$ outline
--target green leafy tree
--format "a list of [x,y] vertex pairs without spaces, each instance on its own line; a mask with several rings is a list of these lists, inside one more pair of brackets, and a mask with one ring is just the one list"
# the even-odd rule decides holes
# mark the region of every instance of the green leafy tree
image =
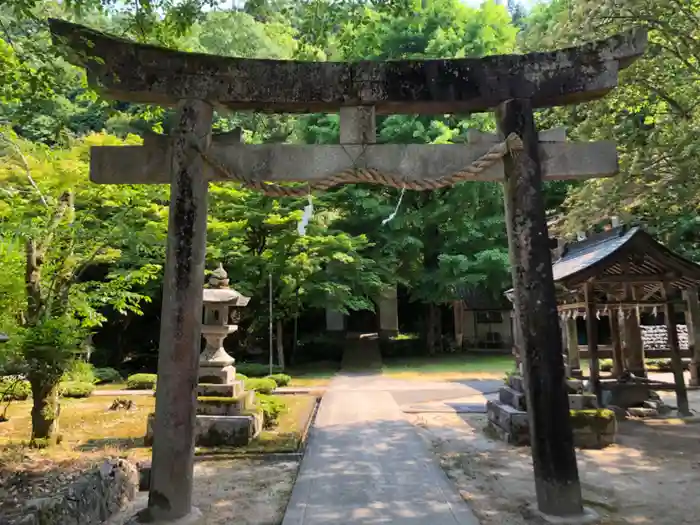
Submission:
[[569,125],[573,139],[611,139],[617,142],[620,155],[621,174],[615,177],[570,186],[561,223],[564,233],[584,230],[613,215],[632,221],[643,222],[669,245],[696,259],[700,259],[700,239],[697,234],[700,187],[695,172],[698,161],[700,126],[697,100],[700,90],[697,62],[700,57],[700,27],[697,14],[700,2],[636,0],[560,0],[533,9],[522,37],[525,47],[556,47],[602,37],[634,27],[646,27],[649,32],[649,45],[646,54],[621,74],[620,87],[600,101],[574,107],[558,108],[542,113],[544,125],[560,124]]
[[[0,181],[4,190],[1,211],[0,234],[13,248],[6,260],[10,265],[0,278],[0,288],[10,294],[5,306],[13,309],[5,313],[4,322],[9,325],[12,344],[22,359],[23,371],[31,383],[33,399],[32,418],[32,442],[51,444],[56,441],[59,410],[57,388],[61,377],[75,357],[90,330],[100,325],[105,319],[99,310],[107,304],[119,311],[140,311],[140,302],[146,298],[132,291],[133,285],[141,285],[157,274],[158,266],[147,265],[124,272],[114,271],[99,281],[85,280],[83,275],[91,266],[116,262],[120,255],[119,245],[128,234],[125,225],[129,211],[124,202],[113,202],[114,207],[110,214],[104,203],[115,195],[102,194],[98,199],[96,186],[86,184],[88,142],[64,151],[26,142],[7,130],[1,134],[3,162],[0,166]],[[17,246],[24,243],[24,257],[18,257]],[[101,214],[94,209],[95,201],[102,201]]]

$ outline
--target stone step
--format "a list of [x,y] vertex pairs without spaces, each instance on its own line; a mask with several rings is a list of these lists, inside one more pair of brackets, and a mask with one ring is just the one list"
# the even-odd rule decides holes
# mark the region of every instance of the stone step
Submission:
[[569,404],[569,408],[572,410],[577,410],[594,409],[598,408],[597,398],[596,398],[595,394],[589,393],[582,394],[568,394]]
[[567,378],[566,383],[569,394],[574,394],[583,392],[583,382],[581,379],[571,378]]
[[503,429],[493,422],[489,421],[488,425],[491,430],[499,440],[515,446],[522,446],[529,445],[530,441],[529,434],[524,434],[514,435],[510,433]]
[[493,401],[489,400],[486,405],[487,411],[487,416],[492,425],[499,428],[504,432],[508,434],[508,442],[513,443],[524,444],[529,443],[529,424],[527,412],[515,408],[499,401]]
[[234,381],[229,384],[214,384],[200,383],[197,388],[197,397],[237,397],[244,392],[243,381]]
[[504,404],[509,405],[519,410],[526,411],[526,397],[525,393],[516,390],[510,387],[506,386],[499,389],[499,401]]
[[249,391],[242,393],[235,397],[198,397],[197,402],[197,415],[226,416],[235,416],[242,415],[251,410],[254,406],[254,391]]

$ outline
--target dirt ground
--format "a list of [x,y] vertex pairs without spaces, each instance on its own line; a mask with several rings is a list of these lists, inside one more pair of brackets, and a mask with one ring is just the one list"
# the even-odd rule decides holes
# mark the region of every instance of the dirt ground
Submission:
[[[603,525],[643,524],[666,525],[691,525],[700,522],[700,502],[696,497],[700,482],[700,420],[627,421],[620,424],[618,443],[603,450],[577,450],[579,467],[585,505],[594,508],[601,516]],[[529,447],[516,448],[488,438],[482,433],[487,421],[484,414],[444,414],[413,414],[408,416],[437,454],[443,467],[484,525],[539,525],[544,522],[529,511],[529,507],[535,500]]]
[[[195,473],[193,503],[203,514],[202,525],[274,525],[281,523],[292,489],[299,465],[299,459],[291,455],[289,459],[222,459],[198,461],[195,464]],[[125,525],[134,514],[147,505],[148,492],[140,492],[130,508],[108,520],[104,525]]]

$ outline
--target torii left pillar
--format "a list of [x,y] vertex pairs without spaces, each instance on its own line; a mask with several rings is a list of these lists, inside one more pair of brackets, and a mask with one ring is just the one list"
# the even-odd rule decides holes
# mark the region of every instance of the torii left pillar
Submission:
[[183,100],[178,105],[178,115],[174,132],[171,138],[171,187],[167,247],[162,306],[153,448],[148,506],[142,514],[143,521],[168,521],[185,519],[189,522],[195,522],[200,512],[192,506],[194,454],[194,438],[199,351],[201,344],[202,291],[204,283],[208,200],[208,182],[205,164],[196,149],[207,150],[210,142],[213,108],[209,103],[197,100]]

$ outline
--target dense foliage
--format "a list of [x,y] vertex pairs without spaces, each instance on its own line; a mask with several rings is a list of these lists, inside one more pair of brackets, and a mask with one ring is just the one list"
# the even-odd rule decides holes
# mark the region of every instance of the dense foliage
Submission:
[[[64,17],[122,36],[185,50],[246,57],[342,60],[478,56],[558,47],[607,35],[636,24],[650,29],[650,48],[646,56],[623,73],[621,87],[599,102],[542,111],[538,116],[541,127],[566,125],[573,140],[612,138],[621,146],[621,174],[611,179],[547,185],[546,195],[551,214],[564,234],[590,228],[612,215],[645,223],[672,247],[700,259],[699,219],[700,187],[693,168],[698,162],[698,68],[700,31],[697,14],[700,2],[639,0],[552,0],[527,11],[517,2],[508,2],[509,10],[489,0],[476,9],[459,0],[250,0],[220,6],[207,0],[118,3],[96,0],[12,0],[0,6],[0,331],[8,332],[17,343],[0,347],[0,366],[25,373],[32,362],[52,363],[48,370],[56,383],[79,349],[89,346],[88,332],[94,334],[94,362],[130,373],[152,367],[158,336],[158,313],[168,207],[168,188],[157,186],[95,186],[88,181],[89,146],[139,144],[145,132],[169,132],[172,110],[108,100],[88,89],[84,74],[57,55],[48,36],[46,16]],[[275,319],[287,330],[326,306],[340,311],[371,310],[382,287],[399,285],[409,300],[426,308],[410,328],[423,331],[432,350],[440,345],[440,308],[476,286],[496,296],[508,285],[509,275],[501,190],[497,184],[465,183],[446,190],[406,194],[394,220],[382,226],[399,201],[398,190],[352,185],[313,196],[315,213],[304,237],[296,232],[306,199],[267,197],[230,184],[212,185],[208,234],[208,268],[222,261],[235,288],[252,298],[236,337],[241,348],[266,347],[268,281],[271,275]],[[337,143],[338,115],[315,114],[298,116],[230,113],[215,115],[216,133],[241,128],[245,142]],[[378,118],[378,140],[387,143],[464,143],[467,129],[495,130],[491,114],[422,116],[398,115]],[[37,355],[41,323],[70,318],[59,356]],[[33,287],[28,285],[27,245],[33,241],[41,264]]]

